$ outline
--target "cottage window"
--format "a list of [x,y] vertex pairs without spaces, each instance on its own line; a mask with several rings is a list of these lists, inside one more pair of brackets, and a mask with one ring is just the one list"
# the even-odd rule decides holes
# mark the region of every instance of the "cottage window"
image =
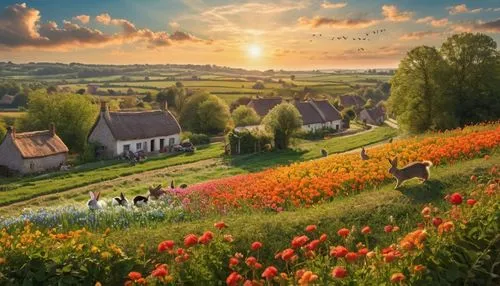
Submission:
[[131,145],[127,144],[123,146],[123,151],[125,152],[129,152],[130,150],[130,146]]
[[136,149],[137,151],[142,150],[142,143],[136,143]]
[[35,165],[34,162],[30,162],[30,169],[33,170],[35,169]]
[[338,132],[339,129],[339,125],[337,124],[335,128]]
[[173,146],[175,143],[175,138],[169,138],[169,146]]

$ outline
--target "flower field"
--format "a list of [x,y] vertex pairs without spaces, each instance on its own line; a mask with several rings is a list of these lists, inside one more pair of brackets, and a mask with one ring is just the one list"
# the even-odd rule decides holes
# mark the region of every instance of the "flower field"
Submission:
[[185,190],[178,190],[176,194],[181,198],[185,209],[193,209],[200,210],[212,208],[219,212],[224,213],[234,208],[269,209],[279,211],[299,207],[308,206],[329,200],[335,196],[352,194],[380,184],[392,178],[388,171],[390,165],[387,159],[397,157],[399,161],[399,168],[411,162],[421,160],[429,160],[435,165],[452,164],[457,161],[485,155],[500,144],[500,126],[496,124],[485,124],[478,126],[473,126],[442,133],[436,133],[423,138],[412,138],[370,149],[369,153],[370,159],[365,161],[361,160],[358,154],[350,154],[334,155],[324,159],[294,164],[257,173],[206,182],[191,187]]
[[466,192],[452,194],[445,197],[445,206],[441,209],[429,203],[418,211],[419,222],[413,228],[405,231],[394,221],[381,228],[376,228],[368,224],[346,226],[333,232],[316,225],[307,225],[289,242],[283,242],[283,248],[271,250],[275,258],[267,259],[263,252],[270,241],[255,241],[242,249],[235,248],[235,242],[239,237],[231,235],[231,226],[222,221],[215,222],[212,228],[198,233],[186,233],[183,240],[172,240],[167,237],[163,240],[156,241],[155,254],[148,253],[139,241],[136,249],[123,249],[108,239],[110,230],[94,234],[85,229],[61,233],[54,230],[38,230],[34,224],[27,221],[23,227],[10,232],[4,229],[0,233],[0,284],[17,285],[52,285],[56,284],[109,285],[192,285],[288,285],[463,285],[492,285],[496,283],[494,257],[498,254],[500,202],[498,171],[496,165],[486,173],[471,176],[470,180],[475,187]]

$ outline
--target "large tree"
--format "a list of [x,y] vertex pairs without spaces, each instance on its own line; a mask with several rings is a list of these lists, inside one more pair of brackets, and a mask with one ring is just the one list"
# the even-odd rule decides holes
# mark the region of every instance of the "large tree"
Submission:
[[193,132],[201,133],[205,132],[212,133],[216,133],[222,131],[230,118],[229,108],[225,102],[216,96],[205,92],[199,92],[189,97],[180,114],[180,124],[186,129]]
[[422,132],[434,127],[439,128],[446,128],[453,125],[453,111],[443,93],[442,82],[442,76],[444,69],[444,63],[442,58],[438,51],[433,47],[422,46],[412,49],[401,62],[395,75],[391,81],[392,87],[389,102],[389,107],[393,114],[397,116],[398,121],[403,129],[412,132]]
[[259,124],[260,120],[259,116],[254,109],[244,105],[241,105],[235,109],[232,114],[232,116],[235,126],[247,126]]
[[497,66],[498,65],[499,55],[496,42],[489,36],[483,34],[461,33],[450,37],[442,44],[441,51],[447,68],[446,79],[446,92],[447,96],[454,99],[455,113],[460,125],[490,120],[498,119],[500,112],[500,90],[498,85],[499,77]]
[[296,107],[291,104],[287,103],[283,103],[273,108],[264,118],[262,122],[266,127],[274,136],[275,144],[276,148],[280,149],[284,149],[288,148],[290,142],[290,138],[300,129],[303,124],[302,117]]
[[38,91],[30,94],[27,115],[21,123],[21,129],[30,130],[44,130],[48,128],[50,123],[55,123],[57,129],[57,133],[71,150],[78,152],[83,151],[86,141],[87,136],[98,115],[98,106],[92,102],[92,98],[89,96],[64,93],[60,93],[48,94],[42,91]]

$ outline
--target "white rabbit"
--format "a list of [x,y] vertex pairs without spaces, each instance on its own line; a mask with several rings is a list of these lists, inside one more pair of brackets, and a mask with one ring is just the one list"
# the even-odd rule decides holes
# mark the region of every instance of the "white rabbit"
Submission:
[[89,193],[90,197],[90,199],[87,203],[88,208],[91,210],[99,210],[104,208],[105,206],[105,204],[101,201],[99,201],[100,197],[100,192],[97,192],[95,193],[91,191]]

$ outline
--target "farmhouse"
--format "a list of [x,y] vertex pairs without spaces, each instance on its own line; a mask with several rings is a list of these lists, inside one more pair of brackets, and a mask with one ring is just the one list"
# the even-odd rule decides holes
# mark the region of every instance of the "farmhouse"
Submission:
[[0,165],[22,174],[36,173],[59,168],[66,160],[68,152],[68,148],[57,135],[55,130],[55,126],[51,123],[50,130],[20,133],[16,133],[15,127],[9,127],[8,132],[0,144]]
[[106,156],[115,157],[129,151],[135,152],[139,151],[150,152],[160,152],[164,151],[166,147],[175,145],[180,143],[180,139],[181,127],[173,115],[166,109],[166,103],[162,110],[137,112],[110,112],[105,102],[101,106],[101,112],[88,137],[89,143],[96,143],[104,147],[104,153]]
[[361,109],[366,103],[364,99],[357,95],[342,95],[344,96],[339,96],[340,104],[342,107],[347,108],[352,107],[355,109]]
[[[325,128],[329,128],[339,130],[342,128],[342,117],[338,110],[326,100],[310,100],[306,101],[295,101],[293,103],[301,115],[303,120],[303,125],[302,130],[315,132],[314,131]],[[261,118],[268,114],[271,109],[282,103],[282,98],[258,98],[256,99],[252,99],[247,106],[253,108]]]
[[359,117],[364,123],[366,123],[374,125],[382,125],[385,120],[385,112],[381,106],[377,106],[370,109],[365,109],[360,112]]

